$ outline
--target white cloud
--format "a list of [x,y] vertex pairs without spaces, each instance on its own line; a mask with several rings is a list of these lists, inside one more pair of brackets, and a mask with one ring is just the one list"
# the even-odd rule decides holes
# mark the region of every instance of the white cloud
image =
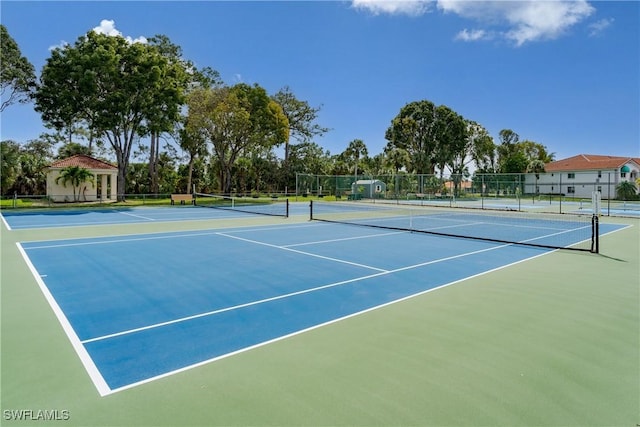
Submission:
[[446,13],[454,13],[460,16],[477,21],[483,24],[502,28],[500,33],[503,37],[519,46],[532,41],[555,39],[572,27],[593,13],[595,9],[585,0],[525,1],[472,1],[438,0],[438,8]]
[[487,40],[493,38],[492,34],[484,30],[468,30],[465,28],[460,32],[456,35],[455,39],[465,41],[472,41]]
[[[444,13],[452,13],[476,22],[484,27],[476,30],[463,30],[456,35],[456,39],[467,41],[488,40],[498,35],[520,46],[529,42],[555,39],[592,14],[596,9],[585,0],[556,0],[542,1],[538,0],[468,1],[458,0],[408,1],[352,0],[353,8],[368,11],[375,14],[396,14],[421,15],[431,11],[431,3],[437,3],[437,9]],[[592,31],[599,31],[597,25]],[[603,26],[608,24],[599,21]]]
[[613,18],[605,18],[600,20],[589,25],[589,35],[593,37],[598,35],[601,33],[613,24],[614,20]]
[[63,40],[61,40],[57,45],[53,45],[49,46],[48,50],[51,51],[55,50],[56,49],[62,49],[69,45],[69,43]]
[[514,27],[505,33],[506,38],[512,40],[519,46],[527,42],[541,40],[557,38],[570,28],[593,13],[595,9],[585,1],[530,1],[516,3],[519,7],[510,8],[506,14],[506,19]]
[[115,28],[115,20],[109,20],[103,19],[97,27],[93,28],[93,31],[99,34],[104,34],[110,36],[120,36],[125,38],[128,43],[141,43],[146,44],[147,40],[143,35],[135,39],[129,36],[123,36],[121,32]]
[[355,9],[364,10],[376,15],[383,14],[402,14],[412,16],[419,16],[429,11],[431,3],[435,0],[353,0],[352,5]]

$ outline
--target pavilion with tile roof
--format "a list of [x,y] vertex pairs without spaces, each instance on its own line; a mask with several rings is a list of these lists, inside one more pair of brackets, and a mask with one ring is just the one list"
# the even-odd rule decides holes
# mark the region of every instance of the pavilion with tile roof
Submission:
[[54,162],[48,167],[47,176],[47,196],[54,202],[74,201],[74,190],[71,185],[64,186],[62,182],[56,184],[56,179],[59,177],[62,170],[68,167],[76,166],[89,170],[94,176],[93,180],[82,183],[79,189],[79,201],[116,201],[117,191],[117,178],[118,168],[111,164],[95,158],[83,154],[79,154]]

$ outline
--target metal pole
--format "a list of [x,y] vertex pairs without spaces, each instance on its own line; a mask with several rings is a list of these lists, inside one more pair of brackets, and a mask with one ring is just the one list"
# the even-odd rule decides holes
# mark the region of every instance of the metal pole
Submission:
[[592,217],[592,243],[591,252],[595,253],[599,253],[599,220],[598,215],[594,214]]
[[560,172],[559,183],[560,190],[559,193],[559,213],[562,213],[562,176],[562,172]]
[[607,193],[608,191],[607,200],[607,216],[610,216],[610,211],[611,191],[611,174],[612,173],[608,172],[608,178]]

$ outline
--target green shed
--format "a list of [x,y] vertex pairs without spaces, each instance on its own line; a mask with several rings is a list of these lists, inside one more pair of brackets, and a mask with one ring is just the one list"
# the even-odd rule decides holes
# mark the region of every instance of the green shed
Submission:
[[358,180],[351,185],[351,191],[352,195],[356,195],[358,198],[362,197],[369,198],[378,198],[383,197],[386,191],[386,185],[383,181],[377,180]]

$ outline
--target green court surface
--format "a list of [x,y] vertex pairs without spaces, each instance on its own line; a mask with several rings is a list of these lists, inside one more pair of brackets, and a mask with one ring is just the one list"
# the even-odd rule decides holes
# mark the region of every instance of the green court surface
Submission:
[[556,251],[260,347],[101,398],[15,245],[20,242],[256,225],[283,224],[307,221],[303,215],[289,218],[259,218],[93,226],[9,231],[1,225],[1,426],[388,426],[636,426],[640,419],[640,220],[632,218],[605,218],[601,221],[633,226],[601,237],[600,254]]

